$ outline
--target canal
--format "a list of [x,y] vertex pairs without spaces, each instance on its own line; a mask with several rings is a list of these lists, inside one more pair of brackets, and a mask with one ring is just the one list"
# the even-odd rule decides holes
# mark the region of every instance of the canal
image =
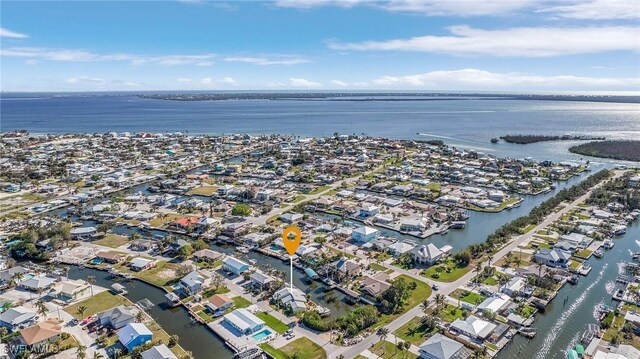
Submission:
[[[616,290],[624,286],[615,282],[622,269],[621,263],[631,260],[631,253],[640,250],[640,219],[629,225],[626,235],[616,238],[614,248],[605,252],[605,256],[601,260],[593,257],[586,262],[594,268],[587,277],[581,277],[577,286],[565,285],[559,292],[556,298],[547,307],[543,313],[537,315],[533,327],[537,328],[537,335],[532,339],[528,339],[518,336],[496,357],[500,359],[522,358],[549,359],[558,359],[565,358],[567,349],[575,345],[589,323],[598,324],[596,317],[598,307],[602,305],[613,307],[618,303],[611,300],[612,296]],[[569,298],[565,306],[563,304],[565,298]]]

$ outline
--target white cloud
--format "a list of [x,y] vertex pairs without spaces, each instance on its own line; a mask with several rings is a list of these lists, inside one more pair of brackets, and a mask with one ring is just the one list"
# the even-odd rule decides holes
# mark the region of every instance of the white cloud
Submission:
[[225,84],[234,86],[238,84],[237,83],[236,80],[230,77],[225,77],[220,81]]
[[26,38],[30,37],[28,35],[12,31],[4,28],[0,28],[0,37],[15,38]]
[[189,78],[177,78],[176,81],[185,83],[192,82],[193,80]]
[[502,30],[490,30],[478,29],[463,25],[450,27],[452,36],[423,36],[404,39],[397,39],[385,41],[368,41],[357,43],[342,43],[331,41],[327,43],[329,47],[336,50],[383,51],[408,51],[438,53],[458,55],[481,55],[511,57],[545,57],[613,51],[640,51],[640,27],[619,26],[601,27],[546,27],[536,28],[532,27],[514,28]]
[[69,78],[65,79],[65,82],[71,84],[85,83],[98,84],[106,84],[107,82],[108,81],[102,78],[96,78],[84,76],[76,76]]
[[302,78],[290,78],[289,81],[289,85],[294,88],[317,88],[322,87],[322,83],[315,82]]
[[205,77],[200,79],[184,78],[176,78],[177,82],[188,84],[192,84],[197,87],[214,87],[223,85],[228,86],[236,86],[237,84],[236,80],[231,77],[224,77],[220,79],[216,79],[212,77]]
[[545,8],[538,10],[538,12],[551,13],[559,17],[575,19],[588,20],[619,19],[636,19],[640,18],[640,0],[596,0],[584,1],[573,1],[568,4],[565,2],[560,5]]
[[60,49],[29,47],[12,47],[4,49],[0,49],[0,55],[4,57],[18,57],[30,59],[38,59],[54,61],[80,62],[99,61],[118,61],[129,62],[133,65],[154,64],[166,66],[185,65],[193,65],[204,66],[213,64],[213,59],[218,55],[212,54],[186,55],[164,55],[160,56],[127,54],[128,53],[99,54],[84,50],[70,49]]
[[334,85],[342,87],[347,87],[348,85],[349,84],[345,82],[340,80],[333,80],[330,82]]
[[310,60],[302,58],[294,57],[289,57],[273,58],[273,59],[262,57],[228,57],[223,60],[230,62],[237,62],[253,64],[260,65],[292,65],[306,63],[312,62]]
[[401,76],[384,76],[374,80],[373,83],[379,87],[388,88],[411,88],[447,90],[526,90],[530,91],[543,90],[628,89],[640,89],[640,78],[598,78],[567,75],[549,76],[530,75],[518,73],[496,73],[470,68],[450,71],[434,71],[426,73]]
[[379,5],[383,8],[390,11],[403,12],[414,12],[429,16],[477,16],[502,15],[526,8],[540,2],[539,0],[505,0],[489,1],[467,0],[392,0]]
[[277,6],[284,7],[302,9],[308,9],[316,7],[325,6],[334,6],[348,8],[368,2],[365,0],[276,0],[275,3]]
[[368,82],[347,82],[340,80],[332,80],[331,83],[333,85],[342,88],[366,88],[371,86]]

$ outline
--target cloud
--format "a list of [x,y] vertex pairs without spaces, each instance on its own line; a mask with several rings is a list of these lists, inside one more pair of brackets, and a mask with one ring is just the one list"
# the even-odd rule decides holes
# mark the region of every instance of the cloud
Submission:
[[414,12],[429,16],[459,16],[463,17],[472,16],[504,15],[519,10],[523,9],[540,2],[535,0],[513,0],[491,1],[463,0],[393,0],[382,3],[380,7],[387,10],[397,12]]
[[498,89],[511,90],[526,90],[530,91],[545,90],[563,90],[574,89],[578,90],[591,89],[640,89],[640,78],[598,78],[567,75],[551,76],[529,75],[518,73],[495,73],[483,70],[469,68],[460,70],[444,71],[435,71],[419,74],[400,76],[384,76],[376,79],[372,82],[379,87],[390,88],[412,88],[450,90],[494,90]]
[[185,83],[192,82],[193,80],[189,78],[177,78],[176,81]]
[[488,30],[472,28],[467,25],[449,27],[452,36],[423,36],[404,39],[397,39],[385,41],[368,41],[357,43],[343,43],[332,41],[327,42],[329,47],[336,50],[381,51],[407,51],[437,53],[457,55],[483,55],[503,57],[545,57],[615,51],[640,51],[640,27],[621,26],[599,27],[544,27],[538,28],[532,27],[514,28],[502,30]]
[[188,83],[193,84],[199,86],[203,86],[207,87],[223,85],[232,86],[236,86],[237,82],[234,78],[230,77],[224,77],[218,80],[212,77],[205,77],[198,80],[195,80],[191,78],[176,78],[176,81],[182,83]]
[[228,57],[223,60],[229,62],[236,62],[253,64],[260,65],[292,65],[306,63],[312,62],[310,60],[302,58],[296,57],[287,57],[275,58],[271,59],[263,57]]
[[0,55],[4,57],[18,57],[30,59],[37,59],[55,61],[80,62],[99,61],[116,61],[129,62],[133,65],[153,64],[165,66],[186,65],[190,65],[205,66],[213,64],[213,59],[218,55],[214,54],[182,55],[164,55],[160,56],[127,54],[128,53],[99,54],[84,50],[72,49],[59,49],[32,47],[12,47],[4,49],[0,49]]
[[65,82],[70,84],[85,83],[100,84],[104,84],[108,81],[107,80],[100,78],[95,78],[84,76],[76,76],[69,78],[65,79]]
[[225,77],[220,81],[225,84],[234,86],[238,84],[237,83],[236,80],[230,77]]
[[310,81],[306,79],[302,78],[290,78],[289,81],[289,85],[294,88],[317,88],[322,87],[322,84],[317,82]]
[[572,3],[549,7],[538,10],[538,12],[551,13],[558,17],[585,20],[623,19],[636,19],[640,18],[640,0],[592,0],[590,1],[575,1]]
[[348,8],[368,2],[365,0],[277,0],[275,2],[276,6],[291,8],[304,9],[309,9],[322,6],[335,6],[339,7]]
[[139,87],[143,85],[143,84],[137,82],[129,81],[116,80],[93,77],[83,76],[76,76],[68,78],[63,81],[68,84],[80,86],[85,85],[89,85],[93,87],[97,87],[102,88],[108,85],[120,87]]
[[0,37],[15,38],[26,38],[30,37],[28,35],[12,31],[4,28],[0,28]]
[[333,85],[342,88],[366,88],[370,86],[371,85],[367,82],[347,82],[340,80],[332,80],[331,83]]

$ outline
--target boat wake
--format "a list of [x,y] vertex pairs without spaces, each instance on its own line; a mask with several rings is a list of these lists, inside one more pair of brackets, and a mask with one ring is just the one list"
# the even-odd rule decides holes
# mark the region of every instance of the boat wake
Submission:
[[550,330],[545,338],[541,347],[536,356],[536,359],[543,359],[547,357],[552,345],[558,338],[559,333],[568,319],[580,306],[585,300],[587,295],[592,289],[603,277],[604,272],[608,265],[606,263],[599,272],[597,276],[592,283],[587,286],[582,293],[562,314],[558,320]]
[[616,282],[610,281],[605,284],[605,288],[606,292],[610,295],[614,295],[617,290],[617,287],[615,283]]

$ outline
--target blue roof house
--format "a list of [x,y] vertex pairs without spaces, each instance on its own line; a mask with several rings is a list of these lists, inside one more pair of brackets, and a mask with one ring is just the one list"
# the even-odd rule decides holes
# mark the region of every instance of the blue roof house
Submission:
[[249,264],[242,261],[232,256],[227,256],[223,261],[223,269],[227,271],[235,274],[240,275],[246,271],[249,270],[250,266]]
[[140,323],[129,323],[118,332],[118,338],[121,344],[130,352],[137,346],[143,345],[148,342],[152,340],[152,333],[144,324]]

